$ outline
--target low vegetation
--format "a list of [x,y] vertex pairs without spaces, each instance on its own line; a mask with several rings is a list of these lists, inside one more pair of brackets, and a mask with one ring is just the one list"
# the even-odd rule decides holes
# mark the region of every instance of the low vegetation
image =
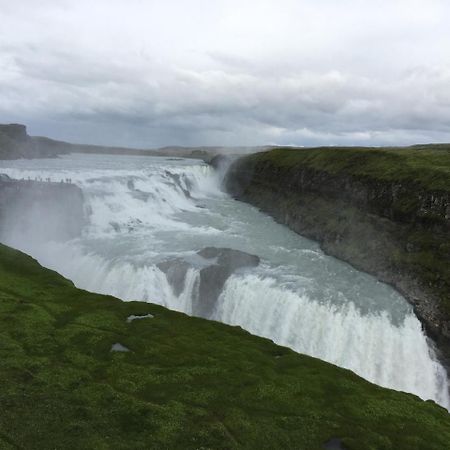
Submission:
[[265,153],[261,153],[254,156],[260,162],[266,160],[278,166],[294,168],[299,165],[312,167],[318,170],[323,170],[333,174],[338,172],[380,180],[389,181],[407,181],[417,183],[426,189],[450,191],[450,144],[431,144],[406,147],[385,147],[381,148],[359,147],[322,147],[311,149],[278,148]]
[[[253,336],[238,328],[186,316],[155,305],[137,302],[123,302],[111,297],[94,294],[75,288],[72,283],[54,272],[43,268],[29,256],[0,245],[0,400],[0,448],[5,449],[306,449],[323,449],[330,440],[348,449],[446,449],[450,440],[450,417],[446,410],[429,401],[425,402],[412,395],[381,388],[367,382],[351,372],[278,346],[267,340]],[[134,320],[128,318],[148,314],[152,316]]]

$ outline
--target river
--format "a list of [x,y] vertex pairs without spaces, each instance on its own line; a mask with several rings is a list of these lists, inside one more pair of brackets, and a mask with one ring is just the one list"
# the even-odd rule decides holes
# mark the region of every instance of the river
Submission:
[[[70,179],[83,190],[88,221],[80,237],[64,243],[58,239],[42,242],[33,238],[31,230],[21,235],[12,231],[1,236],[3,241],[35,257],[45,266],[56,270],[84,289],[116,296],[124,300],[136,300],[156,303],[189,314],[194,313],[193,304],[198,298],[199,274],[201,269],[211,263],[198,255],[198,251],[207,247],[231,248],[259,256],[260,264],[255,267],[240,268],[227,279],[207,318],[242,327],[255,335],[267,337],[277,343],[348,369],[379,385],[416,394],[424,399],[431,399],[449,408],[447,376],[411,307],[403,297],[390,287],[338,260],[323,253],[317,244],[294,233],[251,206],[234,200],[221,190],[221,175],[200,160],[176,158],[72,154],[54,159],[0,161],[0,171],[14,178]],[[160,267],[165,261],[183,261],[188,268],[178,286],[174,286]]]

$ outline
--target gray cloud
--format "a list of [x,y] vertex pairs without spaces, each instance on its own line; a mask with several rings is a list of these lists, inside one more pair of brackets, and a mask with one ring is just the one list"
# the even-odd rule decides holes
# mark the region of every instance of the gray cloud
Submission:
[[242,2],[219,0],[212,2],[171,0],[165,2],[132,0],[128,2],[101,0],[95,3],[79,0],[33,2],[25,0],[18,6],[0,0],[0,122],[19,121],[29,124],[30,132],[74,141],[147,147],[171,144],[191,145],[288,144],[406,144],[416,142],[450,140],[450,31],[446,22],[450,12],[447,2],[438,0],[404,0],[372,2],[360,0],[326,1],[319,2],[286,0],[282,4],[271,0]]

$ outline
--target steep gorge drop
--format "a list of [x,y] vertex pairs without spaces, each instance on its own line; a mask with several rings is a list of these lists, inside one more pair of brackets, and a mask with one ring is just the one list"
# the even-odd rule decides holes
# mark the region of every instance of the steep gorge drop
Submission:
[[[89,219],[80,237],[69,240],[40,240],[33,237],[33,226],[19,234],[3,228],[1,240],[38,258],[40,262],[73,280],[77,286],[93,291],[115,295],[125,300],[151,301],[173,309],[236,325],[299,351],[350,369],[369,380],[384,386],[414,393],[425,399],[433,399],[448,408],[447,377],[409,304],[392,288],[323,253],[316,244],[295,234],[252,207],[235,201],[221,191],[218,176],[212,168],[198,161],[142,157],[70,155],[57,159],[2,162],[1,171],[14,178],[70,179],[82,189]],[[228,249],[239,251],[239,262],[231,257]]]

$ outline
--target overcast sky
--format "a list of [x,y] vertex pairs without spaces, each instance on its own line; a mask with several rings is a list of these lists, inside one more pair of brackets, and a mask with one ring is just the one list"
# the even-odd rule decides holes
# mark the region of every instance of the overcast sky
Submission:
[[76,142],[152,147],[167,145],[352,144],[404,144],[450,140],[450,2],[445,0],[85,0],[0,0],[0,122],[18,122],[27,124],[31,135],[44,135]]

